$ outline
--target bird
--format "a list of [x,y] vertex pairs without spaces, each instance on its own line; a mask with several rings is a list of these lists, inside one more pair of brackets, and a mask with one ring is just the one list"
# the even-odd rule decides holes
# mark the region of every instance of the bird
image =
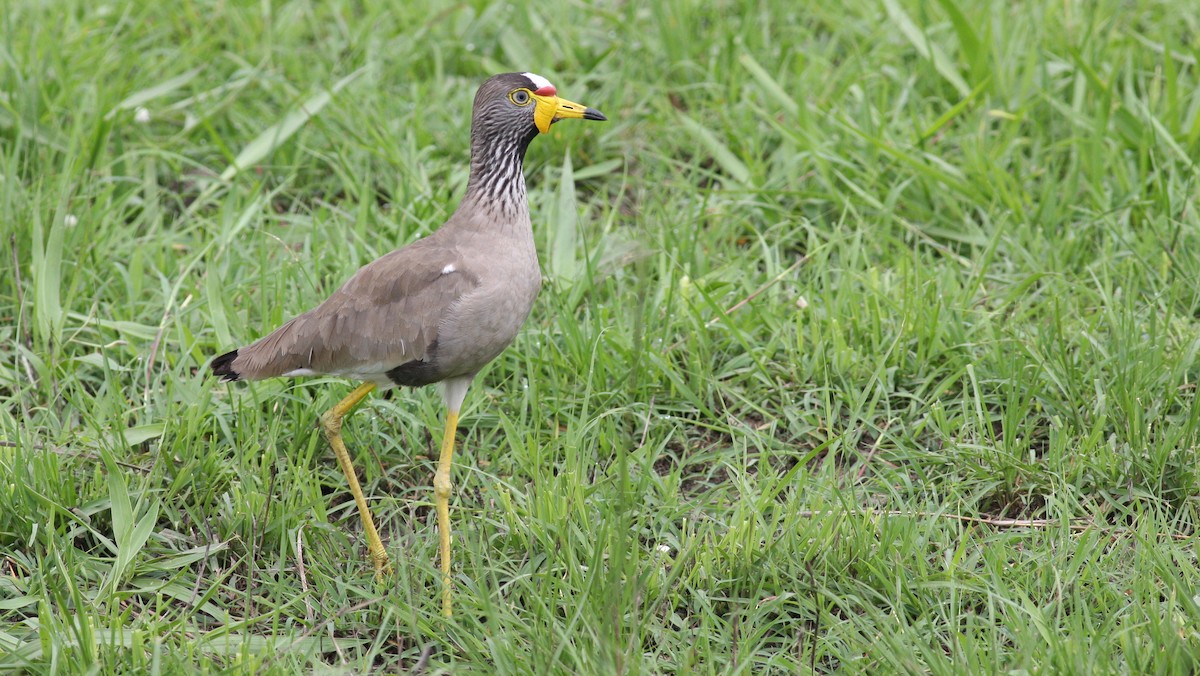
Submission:
[[353,494],[377,580],[390,574],[390,560],[372,518],[342,436],[342,419],[374,390],[440,384],[445,411],[445,425],[433,484],[438,526],[443,616],[452,616],[450,495],[452,491],[451,470],[459,413],[470,384],[482,368],[508,347],[529,315],[541,285],[541,273],[534,241],[523,168],[526,150],[536,136],[547,133],[553,123],[566,119],[606,121],[601,111],[561,98],[548,79],[528,71],[494,75],[480,84],[473,102],[470,139],[470,174],[465,194],[449,219],[436,230],[363,266],[317,307],[296,316],[259,340],[212,358],[210,371],[224,381],[252,381],[278,377],[335,376],[362,383],[321,416],[320,425]]

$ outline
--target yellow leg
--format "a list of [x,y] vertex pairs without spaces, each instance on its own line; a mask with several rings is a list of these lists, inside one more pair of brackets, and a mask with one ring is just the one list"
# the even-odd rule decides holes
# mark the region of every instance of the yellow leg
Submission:
[[451,587],[451,530],[449,512],[449,501],[452,489],[451,478],[451,466],[459,412],[452,410],[447,410],[446,423],[438,467],[434,479],[435,504],[438,518],[440,564],[443,580],[442,612],[445,617],[452,616]]
[[321,417],[321,421],[326,436],[335,454],[355,500],[366,536],[370,560],[374,564],[377,580],[391,573],[390,561],[375,527],[347,450],[341,438],[342,418],[363,400],[376,386],[372,383],[363,383]]

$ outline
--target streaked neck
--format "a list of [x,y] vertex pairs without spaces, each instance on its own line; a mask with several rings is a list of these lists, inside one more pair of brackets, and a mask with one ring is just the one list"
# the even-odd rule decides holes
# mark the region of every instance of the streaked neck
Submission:
[[471,171],[464,203],[471,202],[474,207],[509,221],[519,220],[520,216],[528,217],[528,203],[525,180],[523,173],[523,160],[529,144],[538,132],[531,126],[528,130],[499,128],[478,124],[472,124],[472,136]]

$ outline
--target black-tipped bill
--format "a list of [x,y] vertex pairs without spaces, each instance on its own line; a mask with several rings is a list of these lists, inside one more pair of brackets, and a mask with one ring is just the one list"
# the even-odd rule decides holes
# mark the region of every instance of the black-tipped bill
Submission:
[[586,106],[561,98],[556,95],[540,95],[533,92],[532,97],[536,103],[534,114],[534,122],[540,132],[544,133],[548,132],[551,124],[562,119],[576,119],[603,120],[607,119],[602,113]]

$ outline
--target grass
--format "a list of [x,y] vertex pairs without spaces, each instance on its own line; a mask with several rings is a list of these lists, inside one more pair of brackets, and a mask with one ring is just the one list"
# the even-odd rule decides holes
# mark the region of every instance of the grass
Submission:
[[[1195,203],[1200,137],[1197,19],[1183,0],[1004,3],[898,0],[534,4],[331,2],[48,3],[11,0],[0,23],[0,502],[0,668],[40,672],[452,671],[456,673],[1193,672],[1200,658],[1200,571],[1196,564],[1200,225]],[[365,262],[439,226],[465,188],[469,105],[478,81],[513,68],[546,74],[566,97],[604,110],[608,124],[561,124],[531,147],[526,170],[547,282],[524,332],[476,381],[463,415],[455,473],[456,617],[440,619],[431,482],[441,410],[432,390],[375,397],[346,420],[347,438],[397,570],[386,585],[373,582],[352,502],[315,421],[350,388],[334,379],[221,385],[206,374],[206,361],[315,304]]]

